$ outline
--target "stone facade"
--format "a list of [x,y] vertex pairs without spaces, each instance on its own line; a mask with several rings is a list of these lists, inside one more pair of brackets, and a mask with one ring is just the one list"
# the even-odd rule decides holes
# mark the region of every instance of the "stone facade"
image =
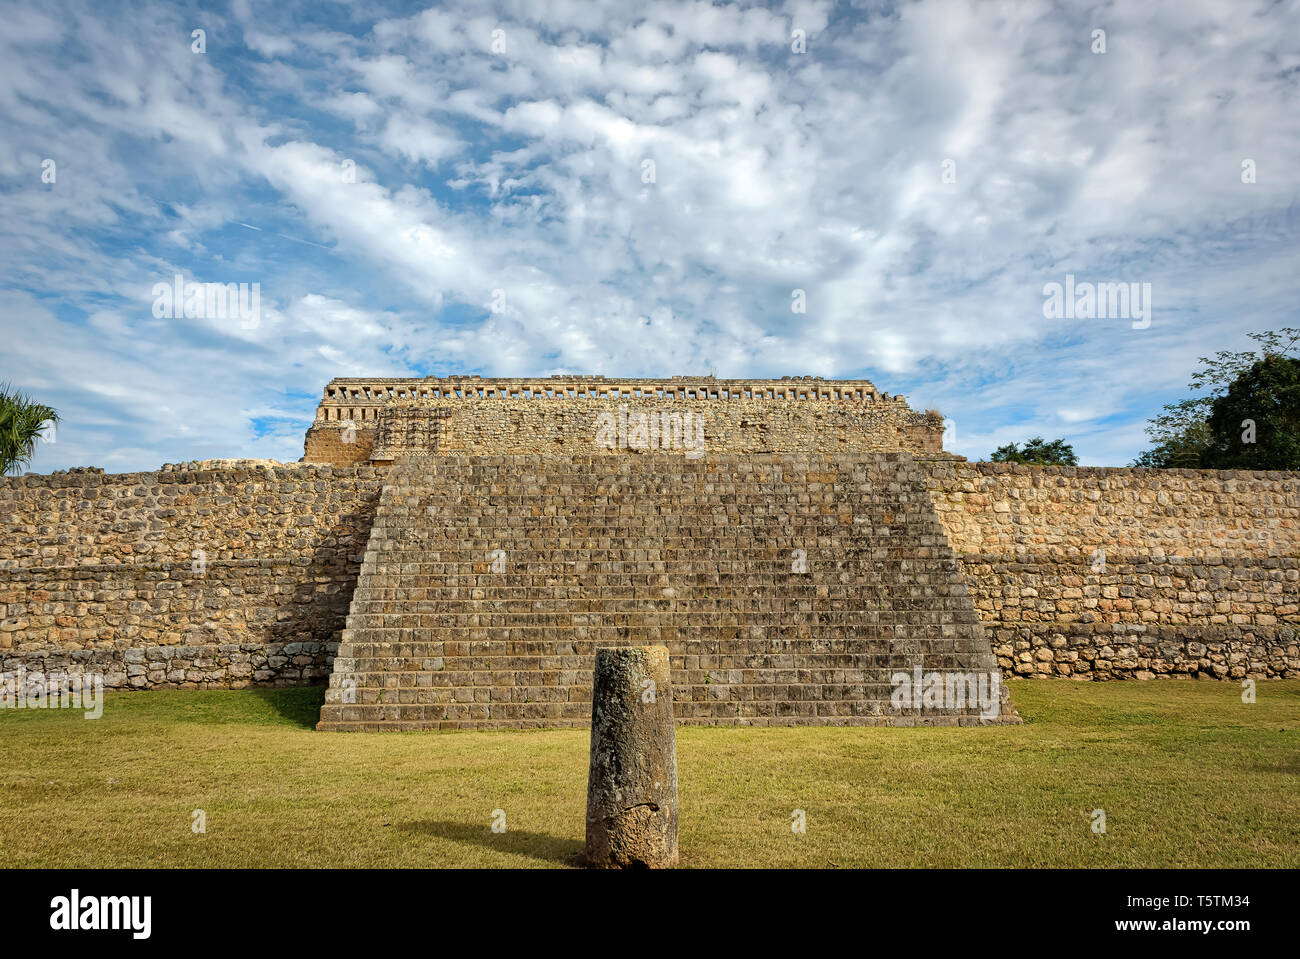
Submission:
[[[335,379],[328,385],[305,443],[305,461],[345,465],[364,463],[389,464],[406,455],[428,452],[477,455],[580,456],[662,450],[698,443],[701,454],[911,451],[923,455],[942,456],[943,419],[911,410],[902,397],[879,393],[869,381],[803,377],[778,380],[719,380],[712,377],[635,380],[559,376],[546,379],[483,379],[476,377],[409,379]],[[687,426],[688,436],[668,448],[658,428],[660,419]],[[639,416],[646,416],[644,442],[639,443],[635,425]]]

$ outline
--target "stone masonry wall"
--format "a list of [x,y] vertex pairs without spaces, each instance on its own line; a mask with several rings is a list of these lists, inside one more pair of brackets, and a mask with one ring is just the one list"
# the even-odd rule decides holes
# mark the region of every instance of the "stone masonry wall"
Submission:
[[[700,418],[702,454],[880,452],[901,450],[926,451],[928,436],[942,436],[926,425],[925,417],[896,406],[793,403],[784,406],[756,400],[737,400],[708,405],[694,400],[633,399],[620,401],[588,400],[534,402],[510,400],[452,401],[419,401],[398,406],[442,415],[438,452],[478,455],[592,455],[636,452],[635,425],[619,427],[621,409],[632,418],[641,413],[679,414],[688,425]],[[304,460],[342,465],[368,462],[377,446],[375,428],[330,422],[316,424],[308,431]],[[608,414],[605,425],[613,423],[613,443],[601,444],[602,414]],[[696,432],[682,439],[695,446]]]
[[[685,422],[703,427],[703,454],[882,452],[905,451],[942,456],[943,419],[913,411],[901,397],[878,393],[869,382],[800,378],[778,381],[713,380],[709,378],[623,381],[594,377],[578,380],[481,380],[476,377],[439,380],[337,380],[328,385],[305,444],[305,461],[340,465],[397,459],[405,452],[438,452],[480,455],[591,455],[638,452],[634,418],[640,414],[676,415]],[[602,424],[616,423],[614,442],[602,441]],[[407,428],[418,434],[414,442],[402,441]],[[648,452],[664,448],[652,439]]]
[[[0,479],[0,672],[41,669],[98,670],[115,686],[229,686],[316,681],[326,676],[346,614],[386,469],[298,465],[257,468],[187,469],[116,475],[69,473]],[[1226,677],[1300,675],[1300,474],[1059,468],[925,461],[928,488],[1003,668],[1020,676],[1137,677],[1184,674]],[[195,550],[204,550],[203,573],[197,573]]]
[[555,458],[430,456],[403,461],[383,493],[318,729],[363,731],[586,724],[591,715],[591,669],[598,646],[650,643],[667,646],[673,673],[675,716],[683,723],[826,725],[972,724],[1016,720],[1008,702],[899,709],[892,701],[892,675],[912,669],[990,675],[995,660],[939,524],[917,463],[901,453],[874,454],[721,456],[701,461],[666,455]]
[[379,472],[369,467],[280,466],[267,468],[204,470],[177,469],[135,474],[68,473],[0,479],[0,672],[33,671],[103,672],[108,686],[242,686],[252,684],[297,684],[325,678],[344,622],[380,489]]
[[310,427],[306,437],[304,462],[342,467],[369,465],[375,433],[373,428],[348,430],[340,425],[330,424]]
[[1009,464],[932,462],[927,465],[929,488],[1002,667],[1021,676],[1070,676],[1076,678],[1142,678],[1178,674],[1231,678],[1300,675],[1300,473],[1033,467]]
[[[659,451],[667,442],[659,436],[664,415],[680,417],[687,433],[674,448],[697,447],[703,456],[769,452],[796,454],[920,450],[909,430],[921,427],[917,415],[896,406],[793,403],[782,406],[752,399],[706,404],[692,400],[635,399],[620,401],[551,401],[545,404],[511,400],[471,402],[422,401],[404,406],[440,417],[440,452],[476,455],[592,455]],[[644,440],[636,433],[639,414],[646,414]],[[649,415],[658,414],[652,435]]]

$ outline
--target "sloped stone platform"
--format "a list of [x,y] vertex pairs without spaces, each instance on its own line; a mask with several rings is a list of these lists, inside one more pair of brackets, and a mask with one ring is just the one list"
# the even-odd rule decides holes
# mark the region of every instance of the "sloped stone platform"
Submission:
[[775,725],[960,725],[1019,721],[1007,700],[997,710],[936,706],[899,708],[890,698],[897,672],[998,675],[998,668],[915,460],[903,453],[732,456],[691,460],[679,455],[646,454],[559,458],[430,456],[400,463],[383,491],[317,728],[334,731],[579,726],[589,723],[591,670],[596,646],[662,643],[670,649],[676,718],[687,723]]

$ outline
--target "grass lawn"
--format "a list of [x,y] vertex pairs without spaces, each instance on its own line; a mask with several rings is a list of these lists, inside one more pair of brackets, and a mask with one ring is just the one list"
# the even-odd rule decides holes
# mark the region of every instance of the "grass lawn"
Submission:
[[[1243,705],[1239,685],[1207,681],[1173,680],[1141,682],[1012,681],[1024,726],[962,729],[732,728],[679,727],[680,843],[684,866],[1154,866],[1300,867],[1300,681],[1260,682],[1256,704]],[[103,718],[90,722],[74,711],[4,710],[0,719],[0,866],[552,866],[569,864],[582,848],[589,740],[586,730],[481,733],[331,734],[314,732],[321,688],[253,691],[158,691],[107,695]],[[494,834],[489,826],[495,809],[505,810],[507,832]],[[1093,809],[1105,810],[1107,833],[1091,831]],[[806,834],[790,829],[794,809],[806,810]],[[206,834],[190,830],[195,808],[206,812]]]

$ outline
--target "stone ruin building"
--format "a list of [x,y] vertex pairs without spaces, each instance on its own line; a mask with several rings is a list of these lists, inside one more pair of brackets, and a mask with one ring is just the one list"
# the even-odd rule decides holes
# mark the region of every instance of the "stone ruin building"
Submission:
[[596,646],[654,643],[669,647],[678,721],[723,724],[974,724],[1018,721],[1011,702],[899,700],[900,677],[984,677],[1112,678],[1290,676],[1300,675],[1300,476],[1293,473],[1038,467],[968,462],[943,450],[944,421],[860,380],[554,377],[514,378],[339,378],[327,384],[298,464],[211,461],[134,474],[65,473],[0,479],[0,672],[101,672],[112,687],[225,687],[329,681],[318,727],[330,731],[583,725],[589,720],[591,668]]
[[608,379],[602,376],[554,376],[549,378],[499,379],[465,376],[442,379],[337,378],[328,384],[306,439],[306,460],[336,465],[391,464],[410,454],[519,455],[592,455],[604,451],[666,449],[663,443],[647,443],[602,444],[593,413],[691,415],[693,423],[706,422],[706,442],[714,453],[907,452],[942,455],[942,417],[912,412],[902,397],[881,393],[867,380],[826,380],[820,377],[788,377],[778,380],[721,380],[710,377],[674,377],[670,379]]

